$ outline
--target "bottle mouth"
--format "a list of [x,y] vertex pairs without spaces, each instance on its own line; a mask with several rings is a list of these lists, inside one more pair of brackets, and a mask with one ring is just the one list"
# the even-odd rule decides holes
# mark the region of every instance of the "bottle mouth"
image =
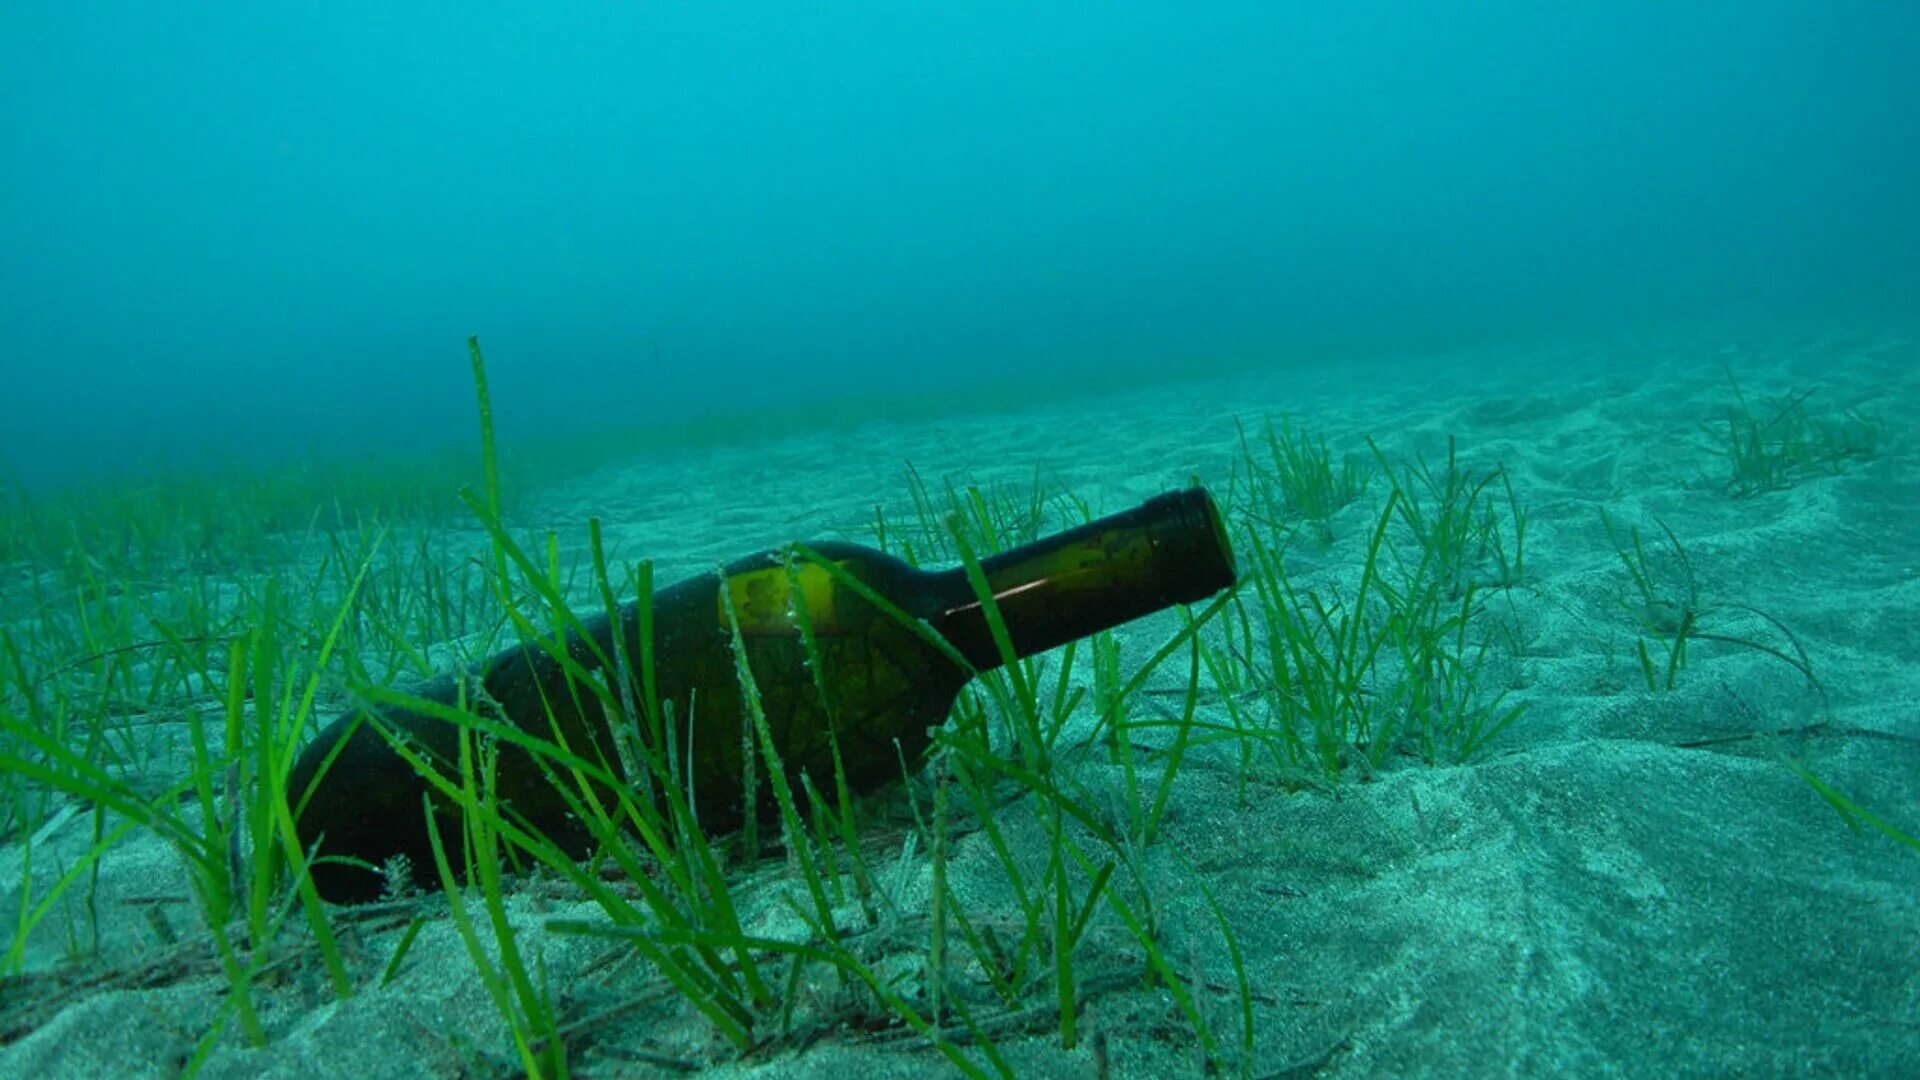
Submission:
[[1237,563],[1230,532],[1216,503],[1210,493],[1201,488],[1200,493],[1211,528],[1218,545],[1225,580],[1223,587],[1230,587],[1237,582]]
[[1210,577],[1217,576],[1218,582],[1215,589],[1231,587],[1237,580],[1237,563],[1229,530],[1215,500],[1204,487],[1196,486],[1189,490],[1189,496],[1199,502],[1199,512],[1204,515],[1204,527],[1212,538],[1216,567]]
[[1192,603],[1233,586],[1237,580],[1236,561],[1229,530],[1215,501],[1206,489],[1196,486],[1158,496],[1147,505],[1158,504],[1164,526],[1160,533],[1166,546],[1161,553],[1168,560],[1167,571],[1178,582],[1176,602]]

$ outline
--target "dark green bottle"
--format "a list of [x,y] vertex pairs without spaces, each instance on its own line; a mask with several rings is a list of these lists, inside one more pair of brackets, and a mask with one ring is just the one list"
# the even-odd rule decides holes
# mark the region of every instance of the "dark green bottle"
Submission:
[[[791,778],[808,771],[821,791],[833,791],[832,743],[801,633],[783,552],[769,550],[657,592],[652,602],[656,692],[690,769],[701,828],[711,834],[732,830],[743,821],[742,694],[736,673],[722,580],[730,594],[771,731]],[[1025,657],[1176,604],[1197,601],[1233,584],[1234,562],[1226,530],[1211,496],[1196,486],[988,558],[981,565],[1018,655]],[[971,673],[816,564],[795,561],[800,595],[813,628],[847,782],[856,791],[872,790],[900,776],[898,749],[917,763]],[[303,753],[289,775],[288,792],[296,801],[308,790],[327,755],[345,740],[297,820],[302,845],[379,866],[404,854],[425,884],[436,876],[421,804],[427,784],[356,711],[335,720]],[[494,656],[464,678],[478,681],[504,721],[551,739],[555,724],[575,754],[606,761],[617,776],[619,758],[600,697],[572,685],[562,666],[538,646],[516,646]],[[822,541],[809,547],[942,636],[979,672],[1003,661],[963,566],[929,573],[868,547]],[[565,849],[584,857],[591,838],[527,754],[508,746],[501,751],[496,777],[499,797]],[[613,622],[604,615],[581,622],[597,650],[576,634],[568,653],[600,679],[598,656],[613,657],[616,627],[629,657],[639,656],[638,604],[628,604]],[[439,719],[390,708],[380,717],[450,773],[457,755],[458,729]],[[329,900],[354,903],[379,897],[383,876],[353,865],[323,862],[312,869],[317,888]],[[445,676],[419,691],[422,697],[453,704],[462,694],[458,676]],[[448,853],[459,851],[458,814],[445,808],[437,816]],[[636,663],[630,700],[643,700]]]

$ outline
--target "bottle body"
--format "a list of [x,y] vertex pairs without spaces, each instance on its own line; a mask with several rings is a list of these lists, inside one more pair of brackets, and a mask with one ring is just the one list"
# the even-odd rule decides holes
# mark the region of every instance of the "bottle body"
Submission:
[[[656,592],[650,610],[657,713],[647,714],[638,658],[643,647],[638,604],[585,620],[568,642],[569,666],[530,642],[502,651],[471,672],[435,680],[420,695],[450,704],[465,698],[473,707],[623,773],[616,732],[631,732],[662,761],[670,750],[705,832],[737,828],[747,814],[745,709],[735,663],[730,607],[778,753],[796,789],[803,772],[823,791],[833,791],[835,753],[853,790],[868,791],[900,777],[901,760],[915,766],[967,680],[1003,660],[964,567],[930,573],[860,545],[824,541],[809,547],[924,627],[906,625],[821,566],[779,551],[763,552]],[[1199,599],[1233,583],[1232,554],[1213,502],[1197,487],[992,557],[980,565],[1018,656],[1026,656],[1171,605]],[[420,799],[429,786],[372,726],[366,713],[342,716],[306,748],[289,779],[289,797],[299,801],[329,755],[334,756],[298,819],[301,842],[378,866],[399,854],[418,870],[433,865]],[[546,775],[524,751],[502,745],[495,779],[499,798],[567,851],[584,855],[590,838]],[[457,759],[459,731],[452,723],[402,710],[383,710],[380,719],[445,771]],[[312,869],[322,895],[341,902],[378,898],[382,876],[357,866],[323,862]],[[456,812],[436,814],[447,851],[459,850]],[[925,638],[928,628],[966,660],[959,664]],[[763,764],[754,803],[768,808]],[[605,681],[603,693],[577,684],[582,676]],[[821,669],[810,670],[807,628]]]

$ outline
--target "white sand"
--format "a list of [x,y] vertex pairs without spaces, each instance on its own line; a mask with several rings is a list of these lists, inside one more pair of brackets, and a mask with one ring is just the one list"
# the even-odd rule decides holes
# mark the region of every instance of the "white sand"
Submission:
[[[1230,1047],[1238,1037],[1233,975],[1217,926],[1188,877],[1199,872],[1230,919],[1257,995],[1254,1075],[1903,1075],[1920,1063],[1920,857],[1871,832],[1855,833],[1775,756],[1776,746],[1909,832],[1920,822],[1920,547],[1920,343],[1894,332],[1742,339],[1731,336],[1478,352],[1199,381],[1006,413],[840,431],[727,450],[663,454],[541,495],[533,516],[579,553],[587,515],[602,517],[617,556],[656,558],[663,583],[790,537],[867,538],[874,505],[907,519],[906,460],[925,476],[1030,484],[1034,469],[1110,513],[1197,476],[1222,489],[1237,448],[1233,418],[1285,412],[1344,452],[1444,455],[1449,433],[1470,465],[1506,464],[1532,517],[1529,584],[1511,597],[1531,643],[1513,678],[1529,711],[1478,764],[1435,769],[1407,759],[1332,796],[1240,779],[1229,759],[1196,754],[1181,771],[1162,844],[1145,855],[1168,955],[1187,967],[1212,1028]],[[219,1008],[225,985],[205,956],[177,860],[159,841],[137,836],[106,860],[98,895],[103,957],[67,981],[96,980],[41,1011],[52,976],[10,981],[0,993],[0,1012],[39,1025],[1,1035],[0,1076],[41,1078],[172,1076]],[[270,1044],[249,1050],[230,1027],[201,1074],[210,1077],[488,1075],[511,1066],[502,1026],[445,914],[432,918],[390,988],[374,987],[407,915],[372,918],[347,939],[361,993],[338,1003],[310,958],[289,964],[258,990]],[[635,998],[654,985],[599,943],[542,932],[544,919],[593,913],[547,884],[526,883],[513,894],[515,917],[573,1019],[625,1004],[573,1047],[580,1076],[666,1075],[653,1056],[699,1063],[724,1076],[918,1076],[950,1068],[920,1041],[828,1028],[807,1048],[737,1056],[675,1001]],[[1787,665],[1756,651],[1700,641],[1674,693],[1648,694],[1630,657],[1635,628],[1610,598],[1625,578],[1601,527],[1599,511],[1651,531],[1661,519],[1687,544],[1709,600],[1763,608],[1799,635],[1829,692],[1823,701]],[[1088,983],[1080,1049],[1061,1051],[1043,987],[1036,1021],[1004,1032],[1001,1051],[1020,1076],[1094,1076],[1097,1040],[1114,1076],[1192,1075],[1199,1065],[1191,1031],[1160,988],[1141,988],[1139,948],[1104,914],[1077,959]],[[1718,490],[1723,466],[1700,429],[1730,401],[1723,360],[1754,399],[1812,386],[1811,409],[1865,405],[1889,423],[1878,459],[1748,500]],[[987,922],[1010,909],[983,835],[959,842],[950,873],[969,913]],[[1377,502],[1372,496],[1337,517],[1335,548],[1295,567],[1307,582],[1357,560]],[[89,817],[74,816],[36,849],[35,894],[91,844]],[[775,864],[742,891],[759,932],[791,932],[773,898],[788,887]],[[927,856],[880,860],[908,915],[925,910]],[[926,937],[912,919],[874,949],[884,968],[910,971]],[[66,950],[66,919],[56,914],[35,933],[31,965],[50,971]],[[1123,630],[1130,661],[1146,656],[1171,630],[1166,615]],[[9,939],[20,901],[17,870],[0,876],[0,938]],[[1096,799],[1118,798],[1118,771],[1095,762],[1081,776]],[[816,970],[803,993],[803,1017],[834,1001],[834,981]],[[185,944],[163,947],[147,913],[158,907]],[[1016,840],[1041,844],[1029,814],[1008,813]],[[0,853],[0,866],[20,866],[17,842]]]

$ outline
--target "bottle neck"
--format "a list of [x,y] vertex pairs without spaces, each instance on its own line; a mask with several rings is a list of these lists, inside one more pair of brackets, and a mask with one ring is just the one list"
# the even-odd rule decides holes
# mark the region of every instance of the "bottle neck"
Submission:
[[[1227,532],[1214,502],[1202,487],[1157,496],[1136,507],[983,559],[980,565],[1017,656],[1023,658],[1177,604],[1195,602],[1235,583],[1234,558]],[[978,597],[962,567],[939,573],[942,607],[928,621],[980,671],[1003,663]]]

